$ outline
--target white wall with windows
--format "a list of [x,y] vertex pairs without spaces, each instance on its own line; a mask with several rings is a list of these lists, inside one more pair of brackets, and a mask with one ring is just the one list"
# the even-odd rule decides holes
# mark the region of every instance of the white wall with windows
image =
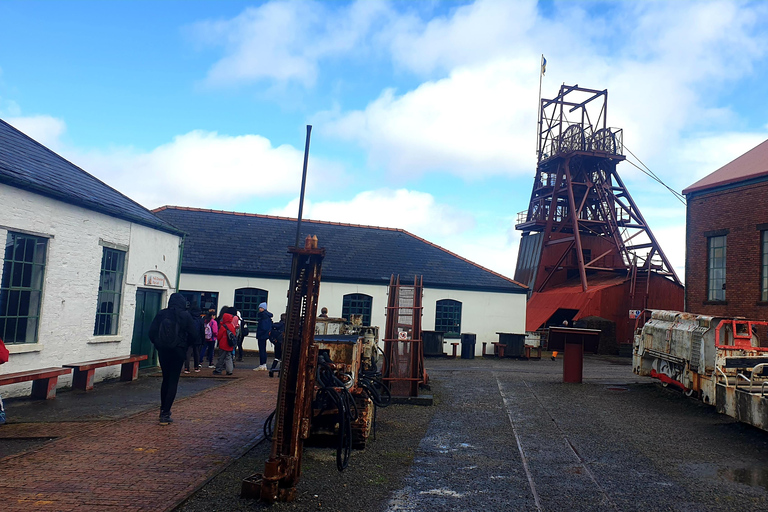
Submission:
[[[477,334],[476,355],[482,354],[482,341],[489,342],[498,341],[497,332],[525,334],[526,293],[502,293],[479,291],[432,289],[425,287],[423,297],[423,315],[422,324],[424,330],[435,330],[435,325],[438,301],[451,300],[461,304],[461,332],[468,332]],[[280,279],[253,278],[182,273],[180,283],[182,291],[218,293],[218,308],[232,305],[238,289],[250,288],[268,291],[268,310],[273,313],[275,321],[286,310],[289,281]],[[345,296],[362,295],[371,297],[371,324],[380,327],[382,337],[385,324],[388,284],[388,279],[386,284],[356,284],[321,281],[318,309],[327,307],[329,317],[342,317]],[[255,329],[250,329],[251,334],[243,345],[248,350],[257,350]],[[361,304],[360,297],[355,297],[355,307]]]
[[[180,238],[175,235],[109,216],[5,185],[0,183],[0,239],[3,243],[0,264],[0,335],[11,353],[10,361],[0,367],[0,374],[58,366],[65,364],[130,354],[137,287],[164,290],[164,303],[176,283]],[[32,383],[0,387],[3,396],[27,393]],[[119,365],[97,370],[96,380],[118,374]],[[70,377],[59,378],[59,386],[70,385]]]

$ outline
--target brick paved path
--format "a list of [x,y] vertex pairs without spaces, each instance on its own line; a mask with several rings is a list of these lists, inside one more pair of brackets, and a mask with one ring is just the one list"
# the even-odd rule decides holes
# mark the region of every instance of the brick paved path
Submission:
[[7,512],[32,510],[49,511],[162,511],[172,509],[231,462],[245,453],[262,437],[262,424],[275,405],[278,379],[269,379],[265,372],[239,370],[232,382],[177,401],[173,408],[174,423],[168,426],[158,426],[159,408],[114,421],[92,422],[81,430],[66,429],[66,435],[33,450],[0,459],[0,509]]

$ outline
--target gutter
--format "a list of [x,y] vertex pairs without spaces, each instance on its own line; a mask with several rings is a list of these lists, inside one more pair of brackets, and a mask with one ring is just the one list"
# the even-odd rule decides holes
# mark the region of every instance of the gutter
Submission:
[[181,235],[181,240],[179,244],[179,254],[177,267],[176,284],[176,292],[178,293],[180,289],[180,276],[182,269],[182,260],[186,235],[186,234]]

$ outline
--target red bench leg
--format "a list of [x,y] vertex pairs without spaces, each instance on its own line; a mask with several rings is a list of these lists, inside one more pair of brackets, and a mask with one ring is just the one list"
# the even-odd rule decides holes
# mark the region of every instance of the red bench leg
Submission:
[[72,387],[79,390],[88,391],[93,389],[93,385],[95,369],[81,371],[76,368],[74,369],[73,382]]
[[498,352],[498,357],[500,358],[504,358],[505,356],[505,350],[506,346],[504,345],[499,345],[497,346]]
[[486,350],[487,342],[482,342],[482,357],[485,357],[486,355]]
[[37,399],[55,399],[58,376],[45,379],[40,379],[33,381],[31,397]]
[[136,362],[125,363],[121,365],[121,374],[120,381],[132,381],[138,379],[139,363],[138,361]]

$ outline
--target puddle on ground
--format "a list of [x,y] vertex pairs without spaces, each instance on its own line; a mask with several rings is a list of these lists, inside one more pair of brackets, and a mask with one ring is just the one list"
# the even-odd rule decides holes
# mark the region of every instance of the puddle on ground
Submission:
[[768,467],[763,467],[759,468],[722,468],[718,470],[718,475],[722,478],[730,481],[755,487],[762,487],[768,490]]
[[610,391],[629,391],[629,388],[620,386],[608,386],[606,389]]

